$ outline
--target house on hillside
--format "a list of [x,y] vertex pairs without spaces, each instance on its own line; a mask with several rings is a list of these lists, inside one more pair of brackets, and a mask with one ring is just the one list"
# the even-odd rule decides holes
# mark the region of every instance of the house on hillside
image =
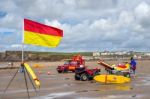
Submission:
[[97,57],[100,56],[100,52],[93,52],[93,57]]
[[115,55],[127,55],[127,52],[125,51],[119,51],[115,52]]

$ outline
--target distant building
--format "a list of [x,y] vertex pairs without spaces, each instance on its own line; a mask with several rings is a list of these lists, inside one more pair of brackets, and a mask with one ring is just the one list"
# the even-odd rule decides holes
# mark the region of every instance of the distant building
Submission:
[[150,56],[150,52],[145,52],[144,55],[149,56]]
[[105,52],[101,52],[102,57],[104,55],[110,55],[110,52],[108,51],[103,51]]
[[133,55],[133,57],[137,59],[141,59],[143,57],[139,55]]
[[82,56],[83,59],[89,61],[87,60],[92,60],[94,58],[91,56]]
[[95,57],[99,57],[100,56],[100,52],[93,52],[93,56]]
[[128,53],[125,51],[118,51],[114,53],[117,55],[124,55]]

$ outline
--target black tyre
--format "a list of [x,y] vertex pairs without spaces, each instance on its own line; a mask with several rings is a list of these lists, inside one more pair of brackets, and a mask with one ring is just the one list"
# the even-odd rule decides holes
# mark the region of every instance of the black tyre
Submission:
[[81,75],[81,79],[82,81],[86,81],[89,80],[88,75],[84,73],[84,74]]
[[100,75],[100,72],[96,71],[94,74],[94,76],[99,75]]
[[66,69],[61,72],[63,73],[67,73],[69,71]]
[[131,78],[130,73],[126,74],[124,74],[124,76],[130,78],[130,76]]
[[76,74],[75,74],[74,78],[75,76],[75,80],[80,80],[80,75]]
[[58,71],[58,73],[62,73],[62,71]]

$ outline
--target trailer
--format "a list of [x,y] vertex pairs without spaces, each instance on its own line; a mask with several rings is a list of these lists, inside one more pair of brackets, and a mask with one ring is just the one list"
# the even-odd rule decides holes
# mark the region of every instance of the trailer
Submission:
[[116,65],[111,65],[101,60],[97,62],[99,63],[97,64],[99,64],[104,67],[107,73],[110,74],[121,75],[126,77],[130,77],[130,64],[127,62]]

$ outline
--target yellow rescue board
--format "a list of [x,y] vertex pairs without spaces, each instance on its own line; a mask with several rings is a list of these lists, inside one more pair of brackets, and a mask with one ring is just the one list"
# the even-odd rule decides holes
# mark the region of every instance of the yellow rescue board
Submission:
[[94,77],[94,80],[98,82],[107,83],[117,83],[118,84],[130,82],[130,78],[124,77],[125,76],[113,75],[98,75]]
[[27,71],[31,76],[34,81],[36,86],[39,87],[40,87],[40,81],[39,80],[30,66],[26,63],[24,63],[24,66]]

